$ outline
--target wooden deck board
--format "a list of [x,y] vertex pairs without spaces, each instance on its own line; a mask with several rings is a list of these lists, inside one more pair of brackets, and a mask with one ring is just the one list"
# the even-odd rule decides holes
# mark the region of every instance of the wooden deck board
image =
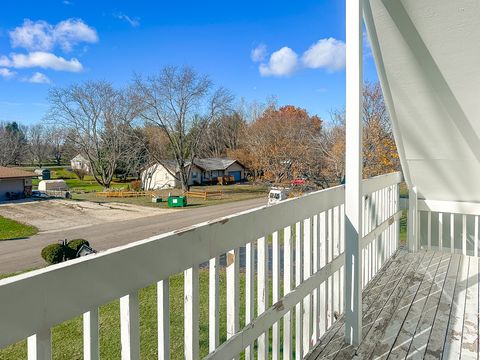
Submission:
[[425,354],[425,360],[436,360],[442,358],[443,350],[447,328],[450,316],[454,291],[457,277],[460,259],[461,256],[457,254],[453,254],[451,258],[450,263],[441,298],[439,303],[437,312],[432,329]]
[[357,349],[343,342],[344,331],[343,318],[339,319],[322,338],[318,346],[306,357],[310,360],[319,359],[440,359],[479,359],[479,317],[480,305],[479,296],[480,266],[478,258],[444,252],[425,251],[410,253],[400,249],[364,290],[363,299],[363,341]]
[[[405,255],[399,252],[395,254],[380,272],[372,280],[368,287],[364,290],[363,297],[364,297],[363,306],[364,311],[368,310],[371,303],[378,293],[389,280],[392,277],[398,272],[400,266],[404,260],[403,257]],[[336,321],[321,339],[318,345],[311,353],[310,357],[315,358],[319,356],[330,342],[335,339],[343,338],[344,334],[343,329],[343,317]]]

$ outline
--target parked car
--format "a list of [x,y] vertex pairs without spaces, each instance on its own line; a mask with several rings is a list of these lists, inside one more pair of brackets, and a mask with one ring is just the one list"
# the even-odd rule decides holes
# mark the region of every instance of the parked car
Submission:
[[291,181],[291,183],[292,186],[298,186],[305,185],[306,181],[306,179],[304,178],[298,178]]
[[31,194],[31,197],[36,198],[48,198],[49,196],[49,195],[43,192],[37,190],[33,190]]

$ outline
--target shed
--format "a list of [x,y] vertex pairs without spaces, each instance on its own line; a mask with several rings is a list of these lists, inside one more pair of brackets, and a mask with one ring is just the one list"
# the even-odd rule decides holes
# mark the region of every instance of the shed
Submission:
[[4,201],[9,199],[11,194],[13,194],[17,197],[21,197],[30,195],[32,190],[32,178],[38,176],[31,172],[26,171],[15,168],[7,167],[0,167],[0,201]]
[[57,180],[43,180],[39,182],[38,189],[40,191],[45,191],[43,192],[50,191],[64,191],[68,190],[68,187],[65,181],[61,179]]

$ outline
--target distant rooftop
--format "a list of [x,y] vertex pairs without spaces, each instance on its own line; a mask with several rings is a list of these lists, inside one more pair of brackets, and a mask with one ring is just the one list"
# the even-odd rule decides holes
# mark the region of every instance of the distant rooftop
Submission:
[[204,158],[202,159],[196,159],[193,161],[195,165],[207,171],[218,170],[224,170],[226,169],[236,161],[231,159],[225,158]]
[[10,179],[21,178],[30,177],[34,177],[38,176],[35,173],[22,170],[16,168],[6,167],[1,167],[0,165],[0,179]]

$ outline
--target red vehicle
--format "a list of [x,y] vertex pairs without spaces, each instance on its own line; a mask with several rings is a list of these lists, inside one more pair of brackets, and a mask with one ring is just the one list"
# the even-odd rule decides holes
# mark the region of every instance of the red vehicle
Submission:
[[306,181],[306,180],[302,178],[298,178],[296,179],[295,179],[291,181],[291,185],[294,186],[305,185]]

